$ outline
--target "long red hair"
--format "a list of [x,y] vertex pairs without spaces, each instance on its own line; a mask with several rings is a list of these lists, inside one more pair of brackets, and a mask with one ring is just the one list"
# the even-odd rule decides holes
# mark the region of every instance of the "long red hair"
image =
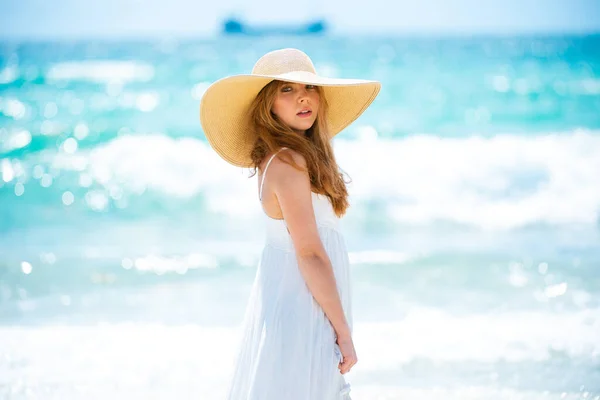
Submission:
[[[249,129],[255,134],[256,140],[251,153],[251,158],[253,162],[253,170],[250,177],[254,176],[265,157],[284,147],[291,149],[304,156],[307,165],[312,191],[325,195],[329,198],[337,217],[344,215],[349,205],[347,188],[343,173],[339,170],[330,141],[326,117],[328,108],[327,101],[321,88],[316,86],[320,96],[319,107],[316,120],[312,127],[308,129],[305,136],[298,134],[275,117],[271,111],[277,91],[285,81],[274,80],[265,86],[259,93],[249,109],[251,125]],[[304,169],[295,162],[292,157],[284,151],[279,153],[283,161],[299,170]]]

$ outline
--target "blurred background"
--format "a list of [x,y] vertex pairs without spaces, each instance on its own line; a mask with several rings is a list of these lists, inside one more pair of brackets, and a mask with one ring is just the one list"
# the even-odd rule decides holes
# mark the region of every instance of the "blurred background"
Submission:
[[258,200],[256,177],[223,161],[208,146],[199,123],[199,98],[210,83],[229,74],[248,73],[260,55],[277,48],[297,47],[309,54],[320,75],[381,80],[381,94],[363,116],[333,140],[338,162],[350,178],[351,208],[342,222],[352,263],[355,344],[360,363],[347,375],[354,399],[600,399],[600,2],[593,0],[509,0],[501,1],[443,0],[349,3],[338,0],[310,0],[290,5],[270,0],[205,2],[149,0],[76,1],[0,0],[0,399],[223,399],[232,369],[244,309],[263,244],[264,221]]

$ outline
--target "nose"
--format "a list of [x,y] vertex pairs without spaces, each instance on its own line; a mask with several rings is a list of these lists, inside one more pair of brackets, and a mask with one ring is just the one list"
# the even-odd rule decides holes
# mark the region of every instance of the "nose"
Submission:
[[300,103],[308,101],[308,90],[303,86],[298,92],[298,99]]

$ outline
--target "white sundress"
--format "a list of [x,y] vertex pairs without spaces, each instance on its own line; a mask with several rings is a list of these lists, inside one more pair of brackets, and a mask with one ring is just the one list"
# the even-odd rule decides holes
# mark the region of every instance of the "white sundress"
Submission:
[[[333,327],[319,304],[314,298],[300,272],[293,244],[284,220],[271,218],[264,213],[266,220],[266,242],[262,252],[246,309],[242,329],[242,337],[237,349],[237,358],[228,390],[227,400],[350,400],[350,385],[337,367],[342,358]],[[349,262],[346,246],[339,227],[339,222],[328,197],[312,192],[312,199],[319,235],[332,264],[338,290],[347,321],[352,333],[351,292]],[[276,152],[267,162],[262,178],[259,195],[260,200],[266,172]]]

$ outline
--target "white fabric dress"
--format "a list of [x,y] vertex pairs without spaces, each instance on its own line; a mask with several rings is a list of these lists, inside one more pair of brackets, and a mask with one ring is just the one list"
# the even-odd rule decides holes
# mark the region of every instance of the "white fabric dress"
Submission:
[[[350,400],[350,385],[337,367],[342,358],[332,325],[320,306],[312,295],[299,269],[293,244],[284,220],[272,218],[266,215],[266,241],[260,260],[243,321],[241,342],[237,344],[237,360],[233,372],[227,399],[233,400]],[[319,234],[332,264],[338,290],[347,321],[352,332],[351,294],[349,261],[345,243],[339,228],[339,221],[327,197],[312,192],[312,199]],[[262,188],[269,165],[275,154],[268,161],[263,173],[259,197],[262,197]]]

